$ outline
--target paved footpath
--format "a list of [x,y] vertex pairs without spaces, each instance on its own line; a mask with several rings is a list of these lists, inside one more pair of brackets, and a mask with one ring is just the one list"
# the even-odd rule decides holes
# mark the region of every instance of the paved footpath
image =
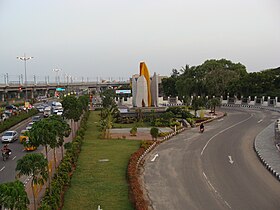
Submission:
[[255,139],[254,146],[254,148],[257,154],[261,161],[270,172],[280,181],[280,153],[278,149],[275,144],[274,137],[274,123],[272,123],[261,132],[259,134]]

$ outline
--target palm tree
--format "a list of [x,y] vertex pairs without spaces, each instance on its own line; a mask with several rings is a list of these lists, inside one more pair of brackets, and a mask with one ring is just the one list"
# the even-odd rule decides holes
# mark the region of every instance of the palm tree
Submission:
[[[67,96],[63,99],[62,104],[64,108],[63,115],[65,118],[70,120],[71,122],[71,126],[73,121],[76,122],[79,120],[82,113],[82,109],[78,106],[80,106],[80,101],[77,100],[77,98],[71,95],[69,96]],[[73,132],[76,129],[72,130],[72,139],[74,135]],[[75,127],[75,124],[74,125]]]
[[[31,144],[38,147],[40,145],[44,146],[45,147],[45,151],[46,159],[47,163],[49,163],[48,158],[48,146],[53,146],[54,143],[53,143],[56,139],[56,133],[54,129],[54,126],[52,121],[48,119],[44,119],[40,121],[35,123],[32,127],[29,133],[30,141]],[[49,181],[51,178],[51,176],[49,171],[48,169],[48,173]],[[49,189],[50,187],[50,182],[49,183]]]
[[62,156],[63,154],[63,149],[64,137],[66,137],[70,135],[71,130],[69,125],[65,122],[61,116],[54,115],[47,119],[50,121],[51,121],[53,129],[52,129],[56,134],[56,138],[51,140],[50,145],[50,146],[54,151],[54,156],[55,168],[56,166],[56,148],[61,147],[62,149]]
[[16,171],[19,171],[18,175],[19,177],[23,175],[30,176],[30,174],[32,178],[31,181],[32,189],[34,204],[34,209],[36,210],[36,202],[35,195],[34,186],[38,184],[42,185],[47,181],[48,173],[48,163],[43,154],[33,153],[32,154],[28,154],[23,157],[23,158],[18,160],[17,162]]
[[29,204],[29,200],[23,184],[23,183],[18,180],[15,180],[17,181],[5,183],[0,185],[0,207],[3,206],[1,207],[12,209],[20,209],[27,210],[27,205]]

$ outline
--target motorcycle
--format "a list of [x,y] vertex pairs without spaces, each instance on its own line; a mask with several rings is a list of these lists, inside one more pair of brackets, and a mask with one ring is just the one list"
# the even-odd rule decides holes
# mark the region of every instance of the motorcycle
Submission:
[[12,151],[7,151],[9,152],[2,152],[2,155],[3,161],[7,160],[12,153],[10,152]]

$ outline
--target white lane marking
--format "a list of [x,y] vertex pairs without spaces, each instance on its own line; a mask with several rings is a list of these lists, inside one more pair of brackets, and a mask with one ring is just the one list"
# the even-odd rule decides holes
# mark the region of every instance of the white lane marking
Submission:
[[223,121],[225,119],[222,118],[218,120],[216,121]]
[[0,172],[4,170],[5,168],[5,166],[3,166],[0,170]]
[[156,161],[154,160],[160,155],[158,154],[154,155],[154,156],[151,160],[152,162]]
[[228,156],[229,160],[229,162],[232,164],[235,162],[233,161],[231,156]]
[[257,122],[259,123],[263,121],[263,119],[262,119]]
[[212,189],[223,202],[231,209],[231,207],[227,201],[223,199],[221,195],[219,193],[214,187],[211,183],[210,181],[204,172],[203,173],[203,174],[207,182]]
[[203,155],[204,151],[212,139],[219,135],[220,134],[238,125],[248,120],[253,117],[252,113],[251,116],[246,119],[235,124],[219,132],[210,138],[207,142],[203,148],[201,152],[201,156]]
[[15,156],[11,159],[13,160],[16,159],[17,156]]

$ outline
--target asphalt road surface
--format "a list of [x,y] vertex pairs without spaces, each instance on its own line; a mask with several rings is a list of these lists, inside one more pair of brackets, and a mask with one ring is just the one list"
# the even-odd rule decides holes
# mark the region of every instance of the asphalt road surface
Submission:
[[[8,144],[10,149],[12,150],[12,154],[7,161],[3,161],[2,157],[2,153],[0,159],[0,183],[3,183],[16,180],[15,179],[16,174],[15,167],[16,169],[17,160],[18,160],[24,156],[25,154],[30,153],[36,152],[37,153],[41,151],[42,150],[41,146],[36,150],[27,152],[24,150],[24,146],[20,143],[19,139],[16,141]],[[21,130],[25,129],[28,123],[32,121],[32,117],[15,126],[11,129],[9,130],[16,130],[19,134],[20,135]],[[0,143],[0,147],[2,147],[4,143]],[[42,114],[37,114],[40,115]]]
[[279,114],[274,112],[255,110],[248,110],[240,108],[232,109],[222,109],[219,111],[225,111],[229,114],[221,119],[217,120],[205,125],[205,131],[203,134],[199,133],[199,128],[184,131],[170,140],[160,145],[146,157],[143,174],[144,187],[145,187],[153,209],[158,210],[168,210],[172,209],[181,210],[214,210],[225,209],[248,210],[275,210],[280,209],[280,184],[260,162],[253,148],[254,139],[258,133],[274,121],[279,118]]

